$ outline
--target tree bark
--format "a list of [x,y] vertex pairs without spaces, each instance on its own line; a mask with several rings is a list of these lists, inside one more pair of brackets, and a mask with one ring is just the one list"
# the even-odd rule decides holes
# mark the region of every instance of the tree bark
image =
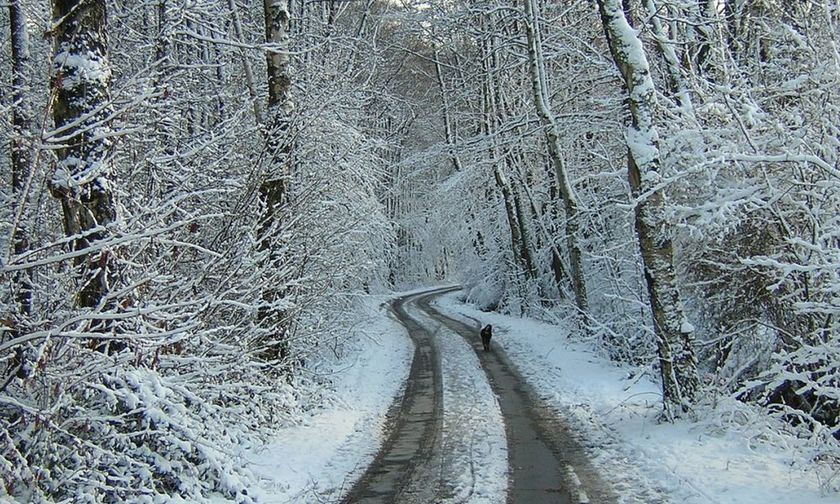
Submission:
[[264,9],[266,29],[266,41],[270,46],[267,52],[268,102],[267,110],[269,124],[266,132],[268,149],[270,160],[270,170],[261,186],[260,192],[266,207],[266,223],[270,224],[279,218],[278,209],[285,201],[287,195],[289,155],[290,151],[287,137],[289,130],[289,115],[294,108],[291,99],[291,79],[289,73],[289,13],[287,0],[264,0]]
[[435,72],[441,96],[442,106],[442,117],[444,124],[444,132],[447,151],[453,164],[454,170],[458,172],[462,171],[463,167],[457,151],[457,139],[453,132],[452,120],[450,111],[450,107],[441,64],[439,59],[440,55],[436,48],[433,52],[433,57],[435,68]]
[[264,0],[264,10],[266,29],[266,41],[270,46],[266,53],[269,96],[268,101],[268,107],[281,106],[286,113],[291,112],[290,86],[291,82],[289,71],[289,46],[290,42],[289,31],[290,14],[287,0]]
[[[531,81],[537,112],[542,124],[559,191],[562,199],[566,215],[566,244],[568,248],[571,278],[577,308],[581,314],[586,315],[589,311],[587,294],[582,264],[581,250],[578,241],[579,220],[578,203],[569,179],[559,142],[560,132],[551,108],[538,20],[539,8],[534,0],[524,0],[527,19],[525,23],[529,57]],[[555,276],[559,273],[555,269]]]
[[115,261],[106,244],[117,217],[113,191],[112,142],[108,123],[112,112],[109,85],[111,77],[106,29],[106,0],[54,0],[52,9],[54,41],[54,54],[51,85],[54,94],[53,117],[55,125],[50,141],[62,145],[57,149],[58,161],[55,173],[50,183],[51,193],[60,201],[63,211],[65,233],[73,238],[75,250],[90,250],[76,260],[83,282],[78,297],[78,306],[96,308],[111,289],[116,279]]
[[[19,0],[12,0],[9,5],[12,66],[12,132],[10,149],[12,174],[12,186],[16,209],[12,241],[15,255],[23,254],[29,247],[29,236],[22,217],[26,202],[31,172],[31,133],[32,111],[27,88],[28,81],[26,73],[29,60],[29,47],[26,28],[26,17]],[[28,271],[17,272],[15,277],[17,308],[19,313],[24,316],[31,314],[32,286]]]
[[[259,188],[260,197],[264,213],[258,232],[259,249],[266,251],[266,271],[277,271],[284,257],[275,236],[280,230],[282,207],[287,203],[290,172],[291,143],[289,137],[290,124],[289,117],[294,107],[291,98],[291,80],[289,72],[289,33],[290,13],[288,0],[264,0],[265,32],[266,41],[269,45],[266,53],[268,86],[267,123],[265,131],[268,156],[268,170]],[[278,306],[288,294],[284,289],[268,284],[263,293],[263,304],[257,313],[261,326],[271,333],[262,343],[263,347],[260,352],[265,360],[284,362],[289,355],[288,334],[288,314]]]
[[660,231],[667,225],[663,215],[665,201],[662,191],[656,187],[659,181],[660,156],[658,144],[658,132],[653,122],[656,105],[656,93],[644,49],[637,34],[629,24],[619,0],[599,0],[598,5],[603,25],[612,56],[628,90],[631,121],[627,134],[628,152],[628,173],[633,196],[637,201],[635,216],[636,226],[654,324],[662,381],[665,412],[669,417],[689,410],[698,390],[697,363],[693,346],[693,328],[685,318],[673,263],[673,251],[671,239]]

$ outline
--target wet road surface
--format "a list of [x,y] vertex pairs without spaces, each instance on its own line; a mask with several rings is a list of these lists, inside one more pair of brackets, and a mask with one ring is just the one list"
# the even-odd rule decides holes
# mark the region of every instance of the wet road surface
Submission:
[[586,504],[592,502],[616,502],[615,497],[588,463],[584,452],[562,422],[540,402],[533,390],[520,378],[498,347],[484,353],[478,336],[479,324],[472,326],[445,316],[429,305],[436,296],[458,289],[448,288],[402,297],[392,302],[393,311],[407,329],[416,346],[415,354],[403,399],[392,410],[390,434],[378,456],[344,501],[348,503],[379,503],[428,504],[444,500],[446,496],[445,475],[441,474],[441,456],[440,449],[442,409],[440,361],[431,331],[406,312],[404,304],[415,301],[419,309],[468,341],[475,350],[499,403],[504,417],[509,457],[509,484],[507,502],[515,504]]
[[507,501],[511,503],[546,504],[564,504],[573,502],[563,480],[563,466],[544,440],[544,436],[533,417],[529,398],[524,394],[520,378],[512,372],[508,365],[500,359],[498,348],[485,353],[481,346],[478,326],[473,327],[445,316],[429,305],[433,297],[425,297],[419,300],[418,305],[422,310],[466,339],[476,351],[493,389],[498,398],[505,421],[509,458],[510,484]]
[[440,360],[431,333],[405,312],[404,304],[413,297],[408,296],[392,301],[392,308],[396,316],[407,329],[415,345],[415,351],[404,395],[398,409],[390,414],[392,425],[389,437],[365,474],[348,494],[345,503],[384,504],[396,503],[419,504],[435,502],[440,492],[440,479],[435,469],[436,461],[439,457],[440,433],[442,422],[442,402]]

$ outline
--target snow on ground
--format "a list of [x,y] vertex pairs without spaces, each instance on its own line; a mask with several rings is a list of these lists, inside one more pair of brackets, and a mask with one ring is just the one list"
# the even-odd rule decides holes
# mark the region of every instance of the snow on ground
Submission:
[[345,358],[335,364],[331,370],[337,401],[331,402],[294,426],[281,428],[270,444],[244,453],[244,460],[260,479],[260,487],[251,492],[261,503],[274,504],[309,502],[335,502],[348,491],[370,463],[384,440],[386,413],[397,396],[401,396],[414,351],[414,347],[403,326],[397,322],[383,305],[386,297],[371,297],[366,302],[366,316],[358,336],[349,340]]
[[586,440],[594,462],[602,470],[606,480],[614,484],[624,502],[683,502],[687,504],[814,504],[837,502],[837,495],[821,495],[818,473],[810,468],[795,451],[763,441],[761,426],[723,424],[708,410],[698,422],[658,423],[661,391],[654,379],[634,368],[620,366],[597,356],[585,345],[571,342],[565,329],[536,321],[483,312],[458,302],[456,293],[441,298],[437,303],[442,312],[494,325],[493,344],[502,347],[523,376],[549,404],[568,418]]
[[496,504],[505,502],[508,482],[507,444],[501,409],[475,353],[468,343],[456,333],[425,315],[411,303],[407,308],[410,315],[429,329],[433,329],[441,361],[443,401],[443,435],[442,444],[444,481],[449,482],[451,494],[442,503]]
[[[767,427],[748,424],[756,419],[737,404],[728,408],[735,416],[743,415],[742,425],[720,422],[720,414],[705,413],[698,422],[657,423],[661,393],[655,379],[636,368],[618,366],[595,355],[586,345],[571,341],[563,328],[535,321],[479,311],[459,303],[453,293],[437,303],[441,311],[494,325],[494,346],[502,347],[522,374],[552,406],[576,426],[596,465],[621,495],[623,502],[684,502],[688,504],[815,504],[837,502],[837,495],[821,496],[818,471],[809,471],[797,449],[768,442]],[[249,493],[263,503],[336,502],[363,473],[384,439],[385,416],[394,399],[402,394],[414,348],[404,329],[381,304],[387,299],[379,297],[367,300],[368,319],[345,358],[332,368],[335,397],[345,399],[331,402],[294,426],[280,428],[270,444],[245,452],[242,458],[262,482]],[[453,485],[452,501],[482,503],[504,502],[507,483],[506,445],[499,407],[471,348],[462,338],[434,322],[409,305],[410,314],[435,328],[442,360],[446,436],[443,440],[447,474]]]

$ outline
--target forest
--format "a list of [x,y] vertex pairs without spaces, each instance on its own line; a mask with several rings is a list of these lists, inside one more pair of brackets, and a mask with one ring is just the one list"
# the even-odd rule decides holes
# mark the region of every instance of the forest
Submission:
[[464,300],[483,310],[559,323],[611,361],[630,364],[659,379],[661,422],[687,422],[732,400],[759,412],[783,435],[807,443],[809,462],[840,476],[840,6],[833,0],[0,0],[0,364],[0,498],[23,502],[201,501],[213,493],[248,503],[248,477],[228,454],[235,447],[269,437],[275,426],[325,402],[330,382],[311,370],[322,358],[340,359],[361,299],[447,281],[465,285]]

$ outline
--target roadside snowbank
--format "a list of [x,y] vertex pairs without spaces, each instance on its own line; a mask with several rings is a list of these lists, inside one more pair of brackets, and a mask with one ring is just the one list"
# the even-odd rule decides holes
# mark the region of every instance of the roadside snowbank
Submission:
[[729,403],[726,409],[744,420],[723,424],[719,411],[701,411],[699,422],[657,423],[661,392],[655,379],[633,367],[622,367],[597,356],[587,346],[569,341],[567,331],[559,327],[535,321],[480,311],[457,301],[458,292],[441,297],[435,304],[442,312],[495,325],[493,344],[502,347],[523,376],[547,402],[579,428],[582,440],[607,480],[613,482],[623,502],[683,502],[687,504],[731,503],[746,504],[776,504],[836,502],[837,495],[821,496],[819,475],[795,449],[767,442],[769,430],[766,426],[749,425],[755,418],[745,405]]
[[296,425],[279,429],[271,443],[244,453],[243,458],[260,480],[260,486],[251,492],[261,503],[274,504],[309,502],[336,502],[348,491],[373,459],[383,440],[386,415],[395,398],[401,394],[409,370],[414,348],[403,326],[395,320],[384,305],[389,297],[379,296],[366,299],[355,333],[345,341],[343,358],[319,370],[333,382],[332,400]]

